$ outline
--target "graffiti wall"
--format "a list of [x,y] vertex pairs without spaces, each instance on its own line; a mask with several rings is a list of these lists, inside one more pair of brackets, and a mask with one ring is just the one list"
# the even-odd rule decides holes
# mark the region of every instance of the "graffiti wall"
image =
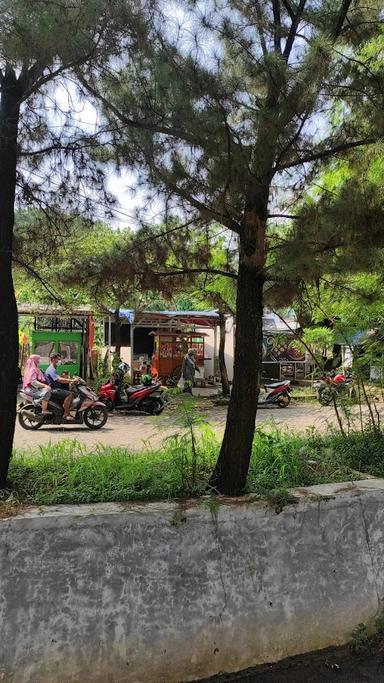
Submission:
[[293,336],[280,333],[266,333],[263,338],[263,358],[262,377],[270,380],[279,381],[284,379],[297,380],[304,379],[306,370],[305,358],[305,354],[295,348],[292,344],[294,339]]
[[263,337],[263,362],[305,362],[305,354],[297,350],[292,346],[293,338],[292,336],[280,334],[271,334]]

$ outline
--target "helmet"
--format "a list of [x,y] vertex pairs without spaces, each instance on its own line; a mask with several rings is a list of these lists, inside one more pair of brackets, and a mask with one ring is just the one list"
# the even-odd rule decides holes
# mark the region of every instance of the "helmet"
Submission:
[[118,366],[118,370],[123,374],[125,374],[130,370],[130,366],[125,362],[121,362]]

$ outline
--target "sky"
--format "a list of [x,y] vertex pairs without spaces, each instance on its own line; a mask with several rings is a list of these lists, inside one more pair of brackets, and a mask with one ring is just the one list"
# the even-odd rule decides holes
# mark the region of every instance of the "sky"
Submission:
[[[148,202],[145,191],[137,187],[137,178],[135,174],[126,169],[117,170],[113,163],[104,168],[107,189],[116,199],[116,203],[112,210],[112,218],[105,219],[105,206],[97,193],[83,183],[79,189],[80,197],[92,199],[94,206],[94,218],[106,221],[116,228],[137,228],[139,224],[137,213],[140,209],[141,216],[148,222],[159,222],[162,212],[162,207],[158,201]],[[54,89],[44,103],[45,114],[48,110],[48,124],[52,131],[57,131],[65,124],[67,131],[75,138],[81,131],[91,134],[96,132],[101,122],[100,113],[89,99],[80,99],[75,84],[68,79],[64,85],[55,85]],[[44,167],[30,171],[26,164],[21,162],[20,168],[27,178],[36,181],[45,179]],[[60,184],[60,176],[52,176],[50,180],[53,189]]]
[[[107,177],[106,187],[116,199],[116,205],[112,211],[113,217],[108,219],[109,223],[121,228],[128,227],[133,228],[138,225],[137,213],[140,209],[141,218],[148,222],[160,222],[164,214],[163,202],[159,198],[148,202],[147,191],[137,186],[138,179],[135,173],[126,169],[117,170],[112,164],[104,169]],[[67,134],[73,134],[76,138],[76,131],[83,131],[91,134],[97,131],[102,122],[100,113],[89,99],[80,98],[77,87],[74,82],[67,78],[64,85],[56,85],[45,102],[50,108],[48,120],[54,130],[66,124]],[[196,34],[191,15],[177,2],[166,0],[164,7],[170,38],[174,35],[178,43],[189,53],[193,52],[195,46],[199,54],[199,59],[203,59],[206,65],[217,50],[212,41],[212,32],[201,30],[197,31],[199,40],[195,44]],[[94,218],[103,220],[105,214],[104,207],[95,190],[83,183],[79,190],[82,195],[91,199],[94,205]],[[312,136],[321,137],[324,130],[324,121],[318,116],[309,123]],[[277,210],[279,201],[282,197],[282,188],[285,182],[284,178],[280,180],[276,178],[276,205],[270,208]],[[201,11],[206,11],[210,3],[202,0],[196,4]],[[52,176],[52,186],[60,180]],[[32,176],[38,177],[38,171],[34,171]]]

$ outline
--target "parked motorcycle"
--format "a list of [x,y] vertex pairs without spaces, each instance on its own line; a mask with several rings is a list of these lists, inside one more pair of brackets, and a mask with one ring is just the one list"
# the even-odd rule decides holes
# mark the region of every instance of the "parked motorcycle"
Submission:
[[129,371],[129,366],[125,363],[121,363],[114,377],[102,385],[99,392],[99,401],[103,402],[108,410],[113,410],[126,412],[137,411],[143,412],[150,415],[158,415],[162,413],[165,406],[165,402],[163,396],[164,392],[160,383],[156,382],[152,383],[150,376],[147,383],[134,386],[124,386],[124,375]]
[[272,383],[264,385],[265,395],[259,398],[258,406],[269,405],[276,405],[280,408],[284,408],[288,406],[291,400],[291,393],[290,380],[284,380],[286,381]]
[[329,373],[331,374],[324,375],[313,383],[313,387],[317,393],[317,397],[321,405],[326,406],[330,405],[334,399],[343,394],[349,398],[352,398],[354,393],[353,379],[350,373],[339,372],[335,374]]
[[84,424],[90,429],[95,430],[100,429],[106,424],[108,417],[108,412],[104,403],[100,402],[96,394],[88,388],[84,380],[78,377],[78,381],[72,385],[72,390],[75,395],[72,406],[72,412],[75,412],[73,419],[63,419],[64,411],[62,403],[53,396],[48,404],[49,414],[42,414],[41,398],[33,400],[27,392],[23,391],[21,393],[23,400],[18,409],[18,417],[19,423],[25,430],[36,430],[44,425],[53,425],[70,424],[75,425]]

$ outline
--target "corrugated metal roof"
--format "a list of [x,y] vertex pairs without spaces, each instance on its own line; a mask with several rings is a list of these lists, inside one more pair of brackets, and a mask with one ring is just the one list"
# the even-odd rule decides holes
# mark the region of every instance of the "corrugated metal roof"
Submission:
[[[130,309],[125,309],[121,308],[120,311],[121,316],[128,318],[132,316],[150,315],[168,317],[203,317],[219,319],[219,313],[215,310],[193,311],[185,310],[178,310],[170,311],[172,310],[158,311],[147,311],[147,310],[135,312],[134,310]],[[111,313],[115,312],[111,308]]]
[[84,316],[88,316],[93,315],[93,311],[89,305],[85,305],[74,308],[68,308],[57,306],[41,304],[32,304],[20,303],[18,306],[18,311],[19,315],[39,315],[44,316],[67,317],[72,317],[77,315]]

